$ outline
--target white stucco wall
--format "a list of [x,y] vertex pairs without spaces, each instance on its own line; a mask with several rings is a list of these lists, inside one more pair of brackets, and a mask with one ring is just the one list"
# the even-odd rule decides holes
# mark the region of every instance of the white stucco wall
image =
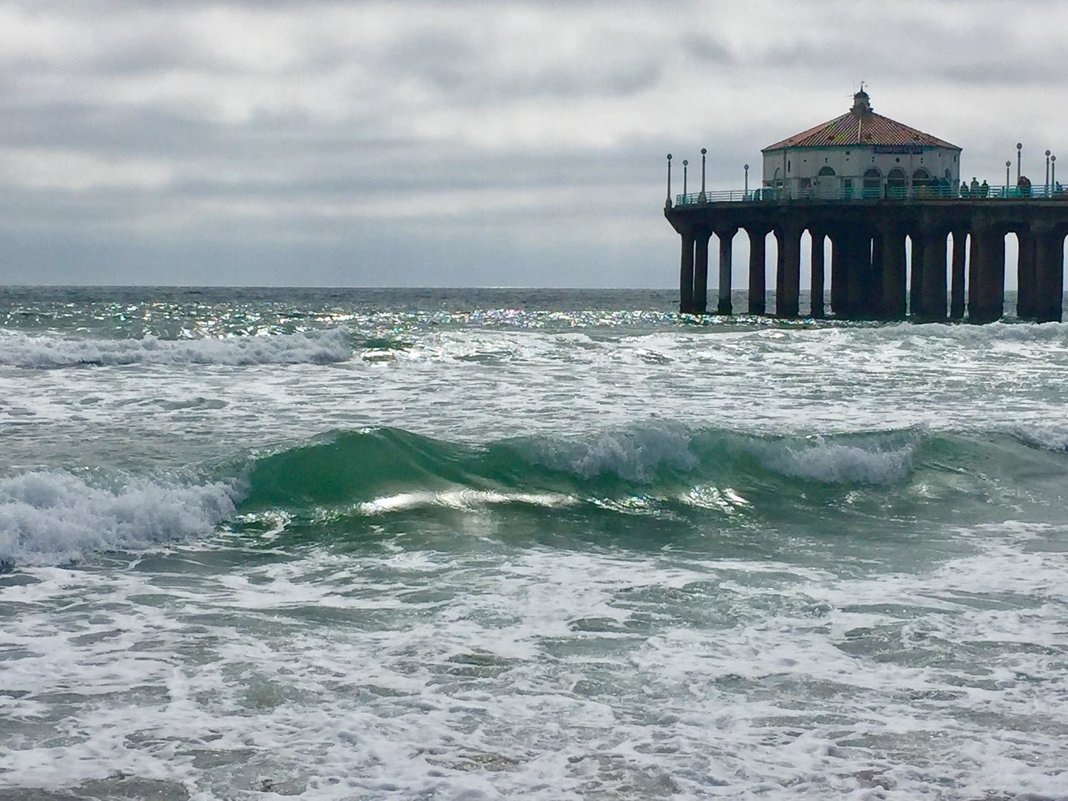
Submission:
[[[863,185],[865,171],[873,168],[879,170],[881,186],[884,190],[891,170],[900,169],[905,173],[905,187],[911,187],[913,177],[920,168],[926,170],[931,177],[948,180],[950,186],[958,187],[960,183],[959,151],[948,148],[926,147],[879,148],[870,146],[809,147],[770,151],[763,153],[763,186],[774,186],[779,179],[784,178],[784,188],[790,196],[825,193],[838,195],[843,191],[847,180],[851,180],[855,192],[859,195]],[[835,176],[820,176],[819,171],[826,166],[834,170]]]

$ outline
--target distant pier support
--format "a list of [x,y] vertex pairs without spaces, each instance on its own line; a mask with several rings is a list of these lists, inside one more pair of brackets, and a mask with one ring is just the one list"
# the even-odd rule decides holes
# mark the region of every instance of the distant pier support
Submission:
[[935,228],[923,231],[920,238],[922,243],[921,297],[920,310],[917,321],[930,322],[946,321],[947,285],[947,240],[948,234],[945,230]]
[[695,239],[691,231],[686,231],[681,234],[682,246],[680,273],[680,313],[694,313],[694,257]]
[[749,238],[750,248],[748,292],[748,313],[756,315],[762,315],[766,313],[766,240],[767,230],[760,228],[747,227],[746,231]]
[[717,236],[719,240],[719,259],[718,294],[717,313],[723,315],[732,315],[732,260],[733,238],[737,230],[736,228],[717,230]]
[[907,311],[906,280],[906,244],[904,231],[892,225],[884,225],[882,233],[883,242],[882,253],[883,260],[881,277],[882,291],[881,318],[888,320],[905,320]]
[[704,230],[697,233],[695,240],[694,286],[691,305],[693,314],[703,314],[707,311],[708,267],[708,249],[711,232]]
[[1018,318],[1033,320],[1036,316],[1035,306],[1037,289],[1036,237],[1034,232],[1029,230],[1018,232],[1018,283],[1017,314]]
[[723,201],[709,199],[712,193],[680,196],[665,208],[665,216],[681,237],[680,312],[698,314],[707,313],[709,239],[715,232],[719,247],[716,313],[732,315],[733,237],[743,229],[749,238],[748,313],[766,314],[766,235],[773,232],[779,245],[774,288],[777,317],[794,318],[800,315],[801,239],[806,231],[811,237],[810,283],[813,297],[808,311],[814,319],[825,315],[826,241],[830,240],[830,312],[840,319],[992,322],[1005,315],[1005,236],[1014,233],[1019,241],[1017,318],[1044,322],[1061,320],[1064,285],[1064,242],[1068,232],[1068,195],[1012,196],[1006,191],[1001,197],[872,199],[773,199],[744,192]]
[[845,302],[846,316],[851,319],[863,319],[870,316],[867,302],[871,268],[871,233],[863,228],[854,228],[847,231],[842,238],[845,255]]
[[982,229],[972,232],[972,253],[973,267],[969,289],[968,312],[970,321],[980,323],[997,321],[1003,316],[1004,308],[1005,251],[1004,242],[1004,234],[996,230]]
[[777,285],[776,298],[776,315],[784,318],[795,318],[799,316],[800,273],[801,263],[800,240],[803,230],[793,225],[783,226],[779,240],[782,269],[782,281]]
[[1035,320],[1039,322],[1062,322],[1062,301],[1064,290],[1064,229],[1051,226],[1041,226],[1036,233],[1035,246],[1035,275],[1036,281],[1033,307]]

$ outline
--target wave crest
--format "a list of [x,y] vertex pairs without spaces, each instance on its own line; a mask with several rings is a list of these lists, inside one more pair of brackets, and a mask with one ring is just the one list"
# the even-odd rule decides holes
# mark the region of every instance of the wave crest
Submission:
[[833,443],[818,440],[804,445],[778,444],[775,448],[766,443],[754,443],[753,450],[767,468],[787,476],[833,484],[863,483],[876,485],[893,483],[905,479],[911,471],[915,443],[896,446],[877,443],[868,448],[857,445]]
[[215,364],[237,366],[268,364],[326,364],[346,361],[352,357],[353,351],[342,329],[331,329],[316,332],[254,336],[239,336],[217,339],[165,340],[150,335],[140,339],[76,339],[8,332],[0,336],[0,365],[34,369],[51,369],[81,366],[104,366],[138,364]]
[[614,475],[624,480],[638,482],[651,482],[661,470],[686,472],[695,469],[699,463],[699,458],[691,448],[693,434],[683,426],[664,423],[646,427],[636,427],[602,432],[590,438],[574,440],[552,439],[527,441],[525,449],[533,461],[550,469],[566,471],[587,479],[606,474]]
[[166,480],[126,479],[109,484],[63,471],[35,471],[0,479],[0,561],[23,563],[58,563],[94,550],[145,548],[214,532],[226,520],[245,521],[272,514],[302,525],[342,519],[445,513],[516,513],[619,514],[688,515],[698,508],[715,514],[776,515],[804,503],[813,508],[837,507],[857,490],[879,505],[903,497],[914,503],[911,481],[922,481],[927,495],[960,492],[985,494],[987,484],[1004,493],[1003,477],[1064,471],[1063,455],[1048,442],[1038,449],[1004,433],[983,436],[932,432],[922,429],[803,437],[771,436],[657,423],[592,433],[581,438],[533,437],[475,444],[441,441],[392,427],[335,432],[238,463],[220,479],[189,486]]
[[90,551],[117,549],[139,549],[208,534],[222,521],[234,514],[237,495],[233,485],[221,482],[190,486],[135,480],[113,487],[99,486],[71,473],[46,471],[33,471],[0,480],[0,562],[25,564],[56,564],[79,559]]

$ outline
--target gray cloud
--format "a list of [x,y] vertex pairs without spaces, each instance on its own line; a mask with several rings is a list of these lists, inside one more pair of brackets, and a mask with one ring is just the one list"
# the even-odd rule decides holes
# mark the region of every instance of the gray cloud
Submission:
[[759,147],[843,112],[857,80],[868,80],[877,110],[963,145],[966,173],[996,175],[1004,161],[1004,142],[1026,139],[1029,157],[1057,144],[1068,112],[1048,100],[1047,82],[1066,65],[1056,36],[1068,23],[1068,10],[1055,3],[839,0],[820,3],[746,2],[538,2],[262,0],[220,3],[196,0],[16,0],[0,6],[0,272],[7,281],[427,284],[673,285],[677,243],[661,217],[665,152],[692,159],[691,186],[698,185],[697,149],[709,146],[708,179],[713,188],[740,186],[744,161],[759,181]]

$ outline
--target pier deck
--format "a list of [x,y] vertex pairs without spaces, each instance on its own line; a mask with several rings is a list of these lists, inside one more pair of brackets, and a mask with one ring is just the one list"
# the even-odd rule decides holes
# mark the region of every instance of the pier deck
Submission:
[[[837,318],[933,321],[950,319],[989,322],[1002,317],[1005,288],[1005,235],[1013,232],[1019,240],[1017,317],[1039,321],[1061,321],[1064,284],[1064,241],[1068,233],[1068,195],[1034,186],[1025,194],[1016,187],[990,187],[986,196],[966,197],[929,194],[898,198],[830,197],[778,198],[773,190],[728,193],[714,192],[680,195],[665,207],[665,216],[683,241],[680,269],[680,311],[699,314],[707,312],[709,242],[714,233],[719,241],[717,314],[733,314],[731,299],[732,240],[741,229],[749,236],[749,314],[765,314],[765,237],[771,232],[776,238],[778,255],[775,284],[777,316],[797,317],[801,268],[801,236],[807,231],[812,238],[811,256],[812,316],[824,317],[825,241],[831,241],[831,310]],[[907,241],[912,251],[906,259]]]

